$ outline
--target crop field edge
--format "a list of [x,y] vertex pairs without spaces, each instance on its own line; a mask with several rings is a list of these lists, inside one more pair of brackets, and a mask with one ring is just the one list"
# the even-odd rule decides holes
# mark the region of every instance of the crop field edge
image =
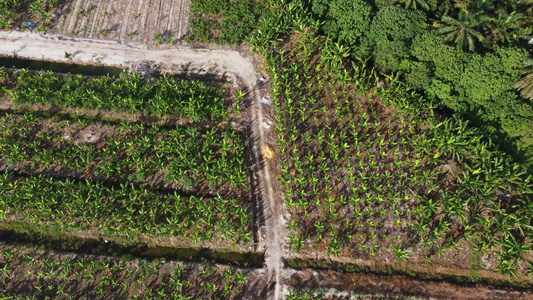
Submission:
[[297,257],[285,259],[285,263],[292,268],[298,270],[310,269],[326,271],[329,270],[345,273],[349,273],[372,274],[380,276],[393,276],[391,275],[403,276],[422,281],[442,281],[454,284],[481,284],[496,287],[510,287],[522,289],[529,289],[533,288],[533,283],[528,284],[514,281],[491,278],[491,276],[483,276],[478,273],[475,275],[469,275],[455,274],[451,271],[440,270],[437,272],[431,272],[429,266],[427,271],[416,270],[408,265],[400,266],[396,264],[362,265],[355,263],[338,262],[331,260],[302,259]]
[[93,234],[73,229],[65,229],[39,226],[18,220],[12,221],[0,221],[0,241],[8,241],[27,244],[40,245],[51,250],[77,252],[101,255],[131,255],[141,258],[172,258],[177,260],[194,262],[204,261],[246,267],[261,268],[264,260],[264,253],[260,252],[248,251],[219,247],[215,248],[204,247],[200,244],[196,246],[190,245],[172,245],[150,241],[142,241],[143,237],[134,237],[130,238]]

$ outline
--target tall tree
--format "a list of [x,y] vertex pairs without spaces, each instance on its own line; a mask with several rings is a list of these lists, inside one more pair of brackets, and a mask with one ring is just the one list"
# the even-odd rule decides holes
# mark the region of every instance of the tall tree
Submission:
[[524,15],[520,13],[513,12],[509,14],[503,7],[498,10],[498,14],[497,18],[492,18],[486,23],[487,27],[487,37],[490,38],[490,41],[495,44],[507,43],[511,43],[515,42],[520,39],[526,38],[529,34],[531,30],[527,28],[522,28],[519,22],[523,19]]
[[484,42],[484,35],[477,30],[479,28],[488,21],[488,17],[482,12],[478,12],[473,14],[466,10],[461,9],[457,19],[451,17],[446,15],[442,17],[441,22],[446,25],[438,30],[438,33],[444,36],[444,41],[449,42],[453,42],[459,49],[473,51],[475,50],[475,41]]
[[430,5],[429,7],[428,1],[424,0],[398,0],[395,2],[399,3],[403,3],[405,6],[405,8],[418,9],[419,7],[424,9],[426,10],[430,10]]

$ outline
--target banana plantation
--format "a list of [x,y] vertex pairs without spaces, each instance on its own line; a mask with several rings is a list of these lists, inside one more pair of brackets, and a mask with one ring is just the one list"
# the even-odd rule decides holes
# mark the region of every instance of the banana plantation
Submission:
[[[9,1],[0,2],[0,29],[17,28],[23,20],[37,23],[39,31],[58,21],[73,34],[50,36],[33,32],[3,34],[10,47],[0,44],[0,52],[12,59],[36,60],[35,47],[58,47],[59,52],[48,49],[41,59],[60,64],[90,64],[132,70],[155,66],[149,76],[126,72],[115,75],[97,76],[0,67],[0,293],[7,299],[417,299],[453,298],[460,299],[530,298],[533,294],[533,185],[531,171],[495,139],[497,128],[482,128],[466,115],[454,114],[440,100],[453,91],[440,82],[433,60],[417,52],[419,61],[409,61],[407,39],[419,51],[441,35],[428,36],[425,26],[453,25],[460,34],[476,16],[468,14],[467,8],[490,10],[489,1],[438,1],[439,20],[420,21],[421,27],[402,25],[406,18],[438,7],[426,1],[216,0],[157,0],[151,13],[152,1],[77,1],[67,4],[49,0]],[[498,22],[511,23],[521,39],[531,33],[525,15],[505,12],[526,6],[522,0],[517,5],[498,3]],[[484,43],[482,56],[466,56],[462,45],[448,52],[467,57],[495,59],[523,50],[506,52]],[[434,76],[431,84],[417,90],[405,82],[424,82],[418,73]],[[93,39],[96,24],[102,24],[100,37],[109,34],[106,42]],[[518,75],[518,66],[511,66],[502,86]],[[236,47],[188,45],[184,42],[230,44]],[[389,63],[397,70],[412,70],[408,75],[386,70]],[[447,12],[459,10],[457,23],[453,23]],[[146,42],[156,31],[157,49]],[[173,41],[172,32],[178,30],[180,46]],[[352,12],[344,19],[331,16],[344,15],[343,7]],[[382,42],[393,32],[399,40]],[[364,44],[367,35],[378,41],[374,44]],[[486,33],[493,29],[470,24]],[[449,26],[436,30],[451,33]],[[189,30],[189,4],[192,12]]]
[[[50,72],[2,71],[3,90],[16,107],[24,105],[24,109],[0,112],[0,157],[1,165],[0,212],[4,228],[11,229],[25,223],[44,228],[95,233],[110,240],[131,239],[147,236],[154,239],[167,237],[196,245],[217,245],[223,248],[247,248],[252,242],[252,219],[249,175],[245,167],[243,132],[215,125],[227,118],[229,110],[235,118],[239,113],[238,106],[244,95],[239,93],[226,104],[224,91],[194,79],[177,79],[166,75],[153,82],[148,82],[139,75],[122,73],[119,79],[107,76],[92,78],[79,75],[57,75]],[[76,109],[122,111],[160,117],[170,115],[177,119],[184,118],[209,121],[210,126],[180,125],[159,125],[125,121],[109,122],[72,115],[61,115],[34,110],[33,104]]]
[[[393,76],[380,77],[362,60],[348,63],[349,48],[317,34],[315,27],[289,20],[306,20],[298,6],[289,5],[287,10],[270,18],[251,39],[257,51],[265,57],[270,75],[279,160],[279,176],[286,205],[291,217],[287,225],[292,258],[311,260],[307,266],[315,266],[317,260],[352,262],[360,265],[351,270],[379,270],[371,264],[391,266],[392,270],[430,273],[433,266],[442,267],[445,273],[463,269],[467,275],[493,271],[505,278],[525,284],[530,283],[533,263],[527,253],[531,251],[533,233],[531,225],[531,178],[523,167],[516,163],[507,155],[495,150],[490,140],[485,139],[473,128],[459,119],[443,118],[435,112],[435,107]],[[283,32],[293,32],[288,36],[283,37]]]

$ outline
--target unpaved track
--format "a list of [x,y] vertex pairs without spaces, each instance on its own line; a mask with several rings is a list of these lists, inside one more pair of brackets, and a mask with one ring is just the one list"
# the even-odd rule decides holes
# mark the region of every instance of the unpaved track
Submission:
[[[10,32],[0,31],[0,56],[11,56],[15,55],[22,58],[71,63],[92,64],[121,67],[125,69],[132,65],[136,65],[144,61],[151,61],[162,64],[164,70],[166,66],[182,66],[187,65],[198,70],[206,70],[213,68],[235,76],[246,85],[253,99],[251,110],[253,129],[253,134],[256,140],[254,157],[256,166],[261,166],[262,160],[261,154],[264,147],[268,147],[265,137],[272,128],[266,125],[263,106],[260,102],[264,92],[258,83],[258,76],[254,65],[250,59],[243,57],[238,51],[224,50],[195,49],[184,46],[177,46],[172,49],[158,50],[148,50],[141,46],[127,45],[116,42],[59,36],[15,31]],[[287,281],[284,277],[282,260],[285,247],[285,221],[283,217],[284,205],[281,198],[275,196],[272,184],[275,180],[271,175],[268,161],[261,167],[257,167],[257,172],[262,192],[264,210],[262,214],[264,221],[260,229],[259,242],[258,248],[265,249],[265,265],[266,277],[272,287],[268,297],[272,299],[285,299],[283,284]],[[70,58],[66,58],[66,53],[71,54]]]

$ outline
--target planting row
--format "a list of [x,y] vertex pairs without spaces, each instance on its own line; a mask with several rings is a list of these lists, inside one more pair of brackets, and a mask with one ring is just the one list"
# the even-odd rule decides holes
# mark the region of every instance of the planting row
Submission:
[[[280,176],[287,205],[292,217],[288,225],[291,232],[289,238],[293,252],[319,252],[327,255],[366,258],[383,262],[395,260],[429,264],[436,261],[442,266],[463,268],[475,261],[474,269],[486,269],[513,276],[533,270],[533,264],[521,255],[531,250],[532,232],[529,219],[533,208],[530,196],[532,189],[524,170],[505,155],[492,149],[491,143],[482,141],[479,134],[457,119],[441,120],[433,115],[431,104],[424,103],[407,86],[399,85],[391,77],[381,84],[387,87],[378,90],[374,87],[378,81],[362,62],[348,67],[343,63],[350,50],[325,38],[318,37],[314,29],[294,25],[295,34],[286,45],[278,44],[274,54],[264,53],[269,65],[276,120],[276,129],[280,155]],[[280,26],[281,15],[265,27]],[[258,44],[256,50],[265,45]]]
[[[206,120],[219,122],[227,118],[230,112],[225,104],[224,90],[219,86],[212,86],[198,80],[188,79],[179,79],[165,75],[153,81],[148,81],[140,75],[133,73],[121,73],[118,79],[107,76],[93,78],[80,75],[72,76],[63,76],[54,74],[50,71],[35,73],[23,69],[14,73],[0,69],[0,80],[5,81],[7,88],[3,89],[13,100],[14,104],[42,104],[57,107],[75,108],[136,113],[160,117],[167,116],[173,118],[185,118],[200,121]],[[239,102],[243,100],[241,96],[233,100],[235,104],[233,111],[239,112]]]
[[62,176],[66,175],[91,179],[96,178],[118,182],[183,189],[205,195],[213,195],[217,193],[231,194],[246,197],[249,179],[244,166],[244,145],[241,134],[235,131],[179,126],[170,129],[158,126],[124,122],[120,125],[96,122],[92,123],[81,119],[74,121],[68,119],[48,118],[38,113],[29,112],[24,114],[0,114],[0,160],[6,164],[7,168],[31,173],[56,171]]
[[114,186],[98,181],[53,178],[41,175],[29,177],[5,172],[0,175],[0,220],[7,223],[11,220],[19,220],[43,227],[45,233],[48,227],[63,229],[72,229],[93,231],[106,236],[121,236],[131,238],[146,235],[154,238],[168,236],[183,240],[191,241],[196,244],[201,241],[216,244],[222,242],[226,245],[248,244],[251,239],[251,213],[248,207],[234,198],[217,196],[212,198],[179,195],[177,192],[165,193],[125,184]]
[[254,284],[258,272],[248,269],[238,269],[233,267],[208,264],[198,264],[159,260],[148,261],[140,259],[120,258],[101,256],[69,254],[58,252],[38,250],[37,248],[13,245],[2,242],[0,246],[0,293],[10,299],[95,299],[99,298],[112,299],[235,299],[251,297],[260,297],[266,286]]

